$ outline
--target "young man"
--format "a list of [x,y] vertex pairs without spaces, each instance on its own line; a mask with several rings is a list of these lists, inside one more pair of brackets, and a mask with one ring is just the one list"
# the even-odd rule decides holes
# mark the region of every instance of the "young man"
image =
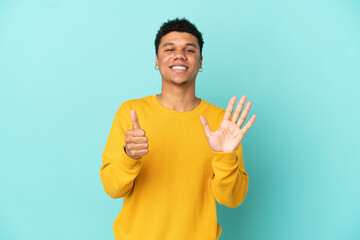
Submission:
[[122,103],[115,116],[103,154],[100,175],[106,193],[113,198],[124,198],[123,207],[113,224],[113,229],[116,240],[211,240],[219,239],[222,230],[217,221],[216,205],[215,201],[232,208],[239,206],[245,198],[248,187],[248,176],[245,171],[242,153],[241,141],[245,133],[255,121],[255,114],[241,129],[252,103],[247,103],[243,111],[241,112],[247,96],[240,98],[232,117],[236,97],[231,98],[226,110],[211,104],[195,96],[195,80],[198,72],[202,70],[202,50],[203,42],[201,34],[194,25],[185,19],[174,19],[163,24],[157,34],[155,42],[156,54],[156,69],[160,71],[162,79],[162,90],[160,94],[129,100]]

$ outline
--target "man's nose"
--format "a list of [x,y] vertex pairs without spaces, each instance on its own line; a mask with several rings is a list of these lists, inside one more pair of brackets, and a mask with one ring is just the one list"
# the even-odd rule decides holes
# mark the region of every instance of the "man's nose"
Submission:
[[176,50],[174,55],[174,59],[182,59],[186,60],[187,58],[185,52],[182,50]]

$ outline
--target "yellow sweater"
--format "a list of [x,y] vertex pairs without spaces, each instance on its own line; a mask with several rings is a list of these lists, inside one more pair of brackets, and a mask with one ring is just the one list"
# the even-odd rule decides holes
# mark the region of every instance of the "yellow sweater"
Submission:
[[[112,198],[124,198],[122,209],[115,220],[113,226],[114,235],[116,240],[214,240],[219,239],[222,230],[217,221],[216,205],[215,200],[219,203],[232,208],[239,206],[243,201],[246,195],[248,187],[248,176],[245,171],[241,146],[234,152],[215,152],[210,149],[199,116],[202,115],[206,117],[212,130],[218,129],[226,111],[201,99],[201,103],[193,111],[183,112],[173,111],[161,105],[154,94],[146,97],[125,101],[120,107],[116,113],[102,157],[102,166],[100,170],[101,181],[106,192]],[[140,127],[145,130],[149,146],[149,153],[136,160],[128,157],[124,151],[125,143],[125,132],[132,128],[130,113],[131,108],[136,111]]]

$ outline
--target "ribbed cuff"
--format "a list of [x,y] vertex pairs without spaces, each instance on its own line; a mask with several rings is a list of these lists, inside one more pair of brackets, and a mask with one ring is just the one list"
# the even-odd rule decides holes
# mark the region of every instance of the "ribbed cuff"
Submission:
[[236,150],[235,150],[231,152],[217,152],[210,149],[211,154],[212,152],[213,158],[212,163],[218,166],[222,166],[222,168],[230,168],[236,165],[238,165],[238,161],[236,153]]

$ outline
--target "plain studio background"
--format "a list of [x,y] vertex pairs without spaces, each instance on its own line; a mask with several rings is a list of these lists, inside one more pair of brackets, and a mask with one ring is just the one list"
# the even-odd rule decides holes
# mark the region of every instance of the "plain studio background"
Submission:
[[185,1],[181,2],[163,1],[59,1],[55,0],[13,1],[1,0],[0,5],[0,52],[1,106],[0,239],[113,239],[112,224],[122,205],[122,199],[115,200],[106,195],[100,180],[101,157],[115,113],[123,101],[155,94],[161,92],[161,77],[155,66],[154,37],[162,22],[177,17],[186,17],[198,27],[204,38],[204,72],[198,73],[196,95],[225,109],[231,96],[247,95],[254,104],[250,114],[257,113],[258,119],[243,140],[245,166],[249,176],[249,192],[242,206],[232,209],[218,204],[218,217],[223,230],[221,240],[300,239],[352,240],[360,239],[360,167],[359,148],[360,12],[360,2],[355,0],[321,1],[264,1]]

